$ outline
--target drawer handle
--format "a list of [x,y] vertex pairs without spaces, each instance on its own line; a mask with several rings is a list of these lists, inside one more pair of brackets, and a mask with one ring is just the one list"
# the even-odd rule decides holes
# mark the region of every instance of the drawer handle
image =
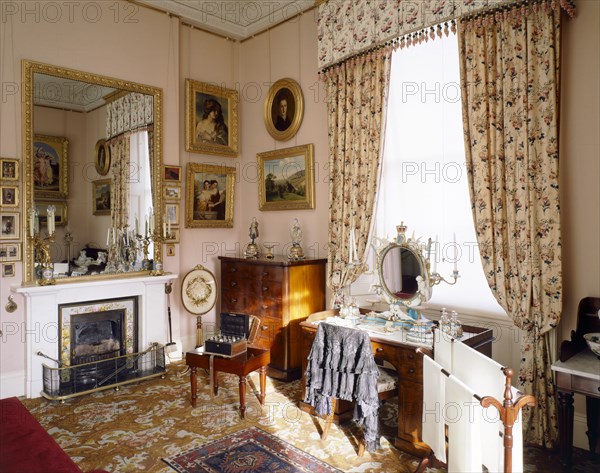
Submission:
[[233,287],[237,286],[237,282],[232,282],[230,283],[231,287]]
[[416,371],[412,368],[411,368],[407,371],[411,374],[414,374],[415,372]]
[[261,328],[261,330],[266,331],[268,328],[268,326],[264,325],[262,325]]
[[236,298],[232,298],[229,300],[233,303],[236,303],[237,301],[237,299]]
[[412,360],[413,358],[414,360],[414,353],[413,355],[412,353],[408,355],[408,358]]
[[230,268],[230,272],[237,272],[237,268],[233,267],[234,268]]
[[376,347],[376,352],[381,353],[379,352],[383,352],[383,348],[379,347],[377,349]]
[[262,272],[262,276],[268,276],[269,273],[267,272]]
[[262,288],[263,292],[264,292],[268,291],[268,287],[264,287]]
[[265,310],[269,308],[270,307],[266,305],[262,305],[262,309]]

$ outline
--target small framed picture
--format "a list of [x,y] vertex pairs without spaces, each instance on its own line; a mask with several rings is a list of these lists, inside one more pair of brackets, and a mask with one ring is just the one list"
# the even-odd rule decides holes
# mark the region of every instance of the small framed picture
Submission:
[[180,224],[180,214],[179,207],[180,209],[179,203],[165,203],[165,211],[166,221],[172,225],[177,226]]
[[176,254],[175,249],[175,245],[173,244],[167,244],[166,247],[166,255],[169,256],[175,256]]
[[20,214],[15,212],[16,213],[10,213],[7,212],[0,214],[0,239],[5,240],[16,240],[20,239]]
[[45,197],[49,199],[65,199],[68,194],[68,139],[63,137],[50,136],[44,135],[35,135],[33,146],[33,172],[34,194],[36,198],[41,197]]
[[19,181],[19,161],[15,159],[4,158],[0,158],[0,180],[5,181]]
[[172,165],[163,165],[163,180],[166,181],[177,182],[181,182],[181,167]]
[[273,138],[280,141],[287,141],[294,137],[298,130],[302,122],[304,110],[303,97],[302,91],[299,84],[291,78],[285,78],[277,81],[270,87],[264,107],[264,118],[266,129]]
[[5,263],[3,262],[21,261],[21,243],[16,243],[0,243],[0,262]]
[[0,186],[0,206],[7,207],[18,207],[19,203],[19,188],[16,186]]
[[64,226],[68,223],[67,214],[68,205],[66,201],[46,201],[36,200],[35,207],[37,211],[40,225],[47,225],[47,221],[48,207],[51,205],[55,207],[55,226]]
[[181,197],[181,187],[177,186],[168,186],[168,185],[164,187],[164,199],[168,201],[180,201]]
[[312,143],[300,146],[261,153],[257,154],[258,165],[259,205],[259,210],[286,210],[315,209],[314,184],[314,148]]
[[169,244],[173,244],[181,242],[180,241],[180,229],[178,228],[171,228],[166,240],[165,239],[165,243]]
[[4,263],[2,266],[2,276],[5,278],[14,277],[15,275],[15,264],[13,263]]
[[97,141],[95,147],[94,162],[97,173],[101,176],[107,175],[111,165],[111,154],[110,147],[103,138]]
[[111,209],[111,191],[112,179],[105,179],[103,180],[97,180],[92,182],[92,191],[93,213],[95,215],[110,215]]

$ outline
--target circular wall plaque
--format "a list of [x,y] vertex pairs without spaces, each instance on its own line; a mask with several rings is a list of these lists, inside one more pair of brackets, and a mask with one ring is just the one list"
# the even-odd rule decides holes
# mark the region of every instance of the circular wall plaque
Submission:
[[201,265],[197,265],[195,268],[185,275],[182,282],[182,303],[187,311],[195,315],[201,315],[206,313],[214,307],[216,301],[217,291],[217,285],[213,274]]

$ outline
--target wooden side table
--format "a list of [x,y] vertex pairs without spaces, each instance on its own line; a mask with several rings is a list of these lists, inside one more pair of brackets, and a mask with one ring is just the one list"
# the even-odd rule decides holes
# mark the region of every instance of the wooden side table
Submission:
[[600,360],[586,347],[574,356],[565,361],[558,361],[552,364],[551,369],[556,372],[556,382],[558,402],[559,442],[561,463],[566,466],[571,466],[572,460],[573,421],[574,419],[573,398],[574,393],[582,394],[586,396],[588,434],[590,450],[594,454],[597,435],[596,425],[600,403]]
[[214,395],[218,394],[218,383],[217,374],[219,371],[237,375],[239,379],[240,413],[242,419],[245,418],[246,406],[245,408],[246,377],[253,372],[259,370],[260,376],[260,404],[264,405],[266,385],[266,380],[267,366],[270,362],[270,350],[268,349],[249,347],[246,352],[234,357],[229,358],[204,354],[203,352],[194,350],[186,353],[186,364],[190,367],[191,373],[190,377],[191,389],[191,405],[196,408],[197,390],[197,368],[210,369],[210,359],[213,358],[213,373]]

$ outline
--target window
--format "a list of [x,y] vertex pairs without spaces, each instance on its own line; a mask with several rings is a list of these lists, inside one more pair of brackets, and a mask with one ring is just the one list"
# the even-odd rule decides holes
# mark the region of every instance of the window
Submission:
[[460,273],[458,283],[453,286],[442,283],[436,286],[428,306],[435,308],[445,307],[470,314],[504,315],[504,312],[494,299],[484,275],[477,246],[471,211],[464,154],[457,36],[452,35],[396,51],[393,55],[381,185],[375,223],[375,236],[395,238],[397,226],[402,220],[408,227],[407,236],[421,237],[424,243],[430,237],[438,242],[431,254],[431,264],[445,279],[450,279],[455,261]]

